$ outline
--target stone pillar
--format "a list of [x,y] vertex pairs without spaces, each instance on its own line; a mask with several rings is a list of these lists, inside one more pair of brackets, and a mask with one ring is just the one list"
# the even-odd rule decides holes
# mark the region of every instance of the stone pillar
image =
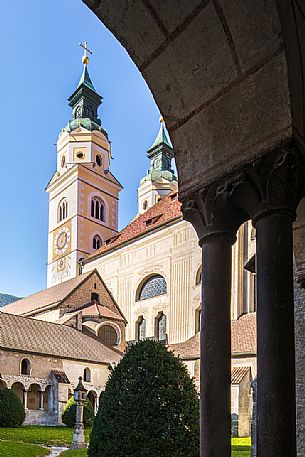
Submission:
[[200,190],[185,198],[182,208],[184,218],[194,225],[203,249],[203,312],[201,342],[201,457],[226,457],[230,455],[228,429],[228,384],[229,374],[228,367],[229,349],[228,308],[230,289],[229,247],[239,226],[248,219],[252,219],[257,235],[257,327],[258,335],[257,364],[257,457],[296,457],[295,358],[293,284],[293,255],[292,226],[299,201],[305,194],[305,169],[304,156],[294,143],[290,142],[251,164],[247,165],[222,181]]
[[238,228],[244,220],[244,212],[235,208],[230,202],[230,194],[222,187],[218,189],[213,186],[206,191],[198,192],[185,202],[182,207],[184,218],[192,223],[196,230],[202,250],[202,306],[200,340],[200,424],[200,457],[227,457],[231,455],[231,403],[230,399],[231,377],[231,280],[232,258],[232,246],[236,240],[236,233]]
[[24,409],[26,410],[28,409],[27,405],[28,397],[28,390],[24,389],[23,401]]
[[44,393],[43,391],[39,391],[40,396],[39,401],[39,408],[37,409],[41,410],[44,410],[43,404],[44,400]]
[[230,317],[232,246],[234,238],[230,233],[210,234],[202,240],[202,266],[202,303],[201,326],[201,367],[200,371],[201,387],[200,395],[201,411],[201,455],[225,457],[229,456],[231,452],[231,411],[230,395],[231,381],[231,321]]
[[256,260],[257,288],[257,377],[258,381],[257,410],[257,457],[296,457],[296,421],[295,398],[295,353],[294,330],[293,264],[292,219],[291,214],[271,212],[260,217],[256,222],[257,251]]
[[236,192],[235,205],[238,201],[253,220],[253,225],[256,229],[256,267],[257,289],[257,457],[296,457],[296,419],[294,309],[293,278],[293,248],[292,225],[295,219],[297,206],[305,190],[305,173],[304,158],[295,145],[291,143],[267,155],[258,161],[246,167],[236,186],[240,190]]

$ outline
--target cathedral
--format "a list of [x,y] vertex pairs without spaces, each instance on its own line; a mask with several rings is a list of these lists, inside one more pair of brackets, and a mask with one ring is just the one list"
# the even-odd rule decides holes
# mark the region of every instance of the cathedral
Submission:
[[[147,338],[153,338],[165,344],[185,361],[191,375],[199,384],[199,338],[201,307],[201,285],[202,261],[196,233],[191,224],[183,220],[178,195],[178,179],[172,167],[174,151],[162,117],[158,134],[146,154],[150,165],[138,188],[138,213],[122,231],[118,232],[119,195],[122,186],[110,171],[111,148],[107,132],[103,128],[97,112],[103,98],[95,89],[88,71],[88,58],[85,51],[83,59],[83,70],[78,86],[68,100],[72,111],[72,118],[59,134],[57,145],[57,168],[46,188],[49,195],[49,212],[47,289],[4,307],[0,315],[13,322],[20,322],[20,332],[35,340],[35,355],[31,354],[31,347],[24,342],[18,347],[19,355],[13,354],[12,343],[3,341],[0,348],[13,363],[9,362],[0,369],[2,385],[11,387],[15,383],[25,404],[28,386],[36,384],[39,392],[52,391],[52,398],[33,400],[36,411],[56,411],[56,423],[60,423],[59,415],[79,375],[87,370],[96,374],[95,379],[85,376],[86,386],[92,395],[95,408],[106,381],[105,366],[109,369],[119,360],[128,344]],[[232,412],[235,418],[235,433],[244,436],[249,435],[251,418],[251,381],[256,375],[255,229],[247,221],[239,230],[236,243],[233,247],[231,312],[232,352]],[[56,334],[65,347],[65,335],[60,328],[69,333],[72,343],[78,334],[83,340],[80,346],[89,348],[91,343],[94,357],[87,353],[82,357],[73,342],[69,354],[54,346],[50,338],[46,346],[35,339],[38,332]],[[35,375],[35,359],[45,366],[43,374]],[[65,380],[66,389],[57,389],[58,379]],[[98,375],[98,363],[103,367],[103,375]],[[27,362],[33,368],[26,370]]]

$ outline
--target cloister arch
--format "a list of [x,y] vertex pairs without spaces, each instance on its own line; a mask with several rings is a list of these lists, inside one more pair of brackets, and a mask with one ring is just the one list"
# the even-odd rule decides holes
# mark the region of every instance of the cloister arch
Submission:
[[97,402],[98,396],[97,398],[97,393],[93,390],[92,390],[88,392],[87,397],[91,403],[95,414],[97,413],[98,406]]
[[5,381],[1,379],[0,380],[0,389],[4,389],[7,388],[7,385]]
[[28,409],[33,410],[39,410],[40,408],[40,400],[41,396],[40,392],[43,390],[39,384],[34,383],[29,386],[27,397],[27,405]]
[[11,389],[11,390],[15,392],[15,393],[19,398],[23,405],[24,405],[24,396],[25,386],[20,382],[16,382],[12,384]]
[[[83,0],[113,33],[127,50],[148,84],[166,122],[173,142],[179,178],[180,198],[184,203],[184,217],[193,223],[202,242],[211,226],[217,234],[237,230],[229,224],[230,214],[239,217],[236,226],[248,219],[254,219],[253,204],[248,214],[234,210],[234,205],[228,197],[235,185],[243,179],[252,181],[244,170],[256,174],[258,163],[267,165],[258,179],[260,188],[254,187],[254,193],[266,190],[264,180],[272,170],[280,168],[281,185],[287,183],[293,172],[288,160],[294,161],[296,169],[302,170],[305,140],[305,4],[297,0],[245,0],[241,8],[239,2],[226,2],[219,0],[176,2],[174,9],[171,2],[152,0],[126,2],[123,8],[119,8],[119,1]],[[274,379],[272,390],[262,380],[257,394],[259,411],[258,456],[271,457],[275,455],[295,456],[294,367],[289,368],[289,354],[294,360],[293,313],[290,313],[288,326],[269,318],[273,325],[263,327],[259,303],[267,298],[272,301],[272,294],[268,295],[268,288],[275,287],[277,293],[286,291],[280,280],[274,280],[271,272],[264,292],[264,279],[259,270],[266,261],[267,268],[272,260],[272,250],[262,253],[262,263],[258,262],[258,313],[259,341],[267,338],[258,349],[258,371],[263,374],[262,379]],[[201,451],[203,457],[212,453],[221,457],[230,454],[230,422],[220,420],[229,403],[228,382],[219,382],[226,385],[226,398],[219,396],[209,410],[210,417],[203,415],[201,433],[205,433]],[[205,281],[205,303],[213,303],[211,285],[219,298],[227,295],[217,284],[217,278],[229,276],[226,270],[220,268],[220,256],[225,264],[225,248],[209,256],[216,270]],[[212,381],[228,378],[219,364],[215,372],[202,377],[203,396],[207,401],[214,391],[223,392]],[[305,250],[295,237],[295,250],[299,284],[305,287]],[[238,193],[238,203],[245,202],[253,190],[249,187]],[[209,348],[208,339],[217,329],[216,323],[213,327],[207,326],[207,339],[202,347]],[[272,340],[283,341],[283,346],[277,354],[271,349]],[[303,241],[305,234],[305,214],[298,218]],[[291,216],[286,231],[278,225],[278,236],[281,230],[290,240]],[[259,240],[269,236],[264,231],[264,236],[257,235],[259,255],[264,250]],[[293,212],[298,202],[300,188],[295,188]],[[265,371],[261,350],[270,360]],[[212,360],[207,351],[203,351],[207,367]],[[272,449],[265,443],[270,437],[275,444]],[[270,243],[279,255],[285,250]],[[292,281],[289,281],[290,306],[292,298]],[[229,340],[220,331],[217,338],[227,339],[226,348]],[[272,404],[273,414],[270,413],[270,403],[265,401],[265,394]],[[292,278],[291,262],[286,277]],[[292,246],[285,246],[291,259]],[[292,388],[283,388],[283,378]],[[301,411],[298,417],[305,421],[305,414]],[[304,341],[304,327],[299,340]],[[274,375],[281,371],[281,379]],[[286,366],[282,355],[287,355]],[[289,345],[286,333],[289,327]],[[299,291],[299,296],[304,297],[303,291]],[[220,423],[226,430],[219,430]],[[218,211],[221,199],[222,211]],[[277,239],[274,233],[271,241]],[[279,333],[275,339],[273,333]]]

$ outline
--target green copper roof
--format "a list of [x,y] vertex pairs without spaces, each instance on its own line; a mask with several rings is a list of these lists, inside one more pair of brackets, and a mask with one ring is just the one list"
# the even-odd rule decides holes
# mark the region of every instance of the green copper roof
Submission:
[[85,85],[95,92],[96,92],[88,72],[87,65],[84,65],[84,68],[79,82],[77,88],[78,88],[83,84]]
[[171,143],[170,139],[169,139],[165,129],[165,125],[164,122],[162,122],[157,136],[154,142],[150,148],[149,151],[163,144],[167,145],[169,148],[173,149],[172,143]]

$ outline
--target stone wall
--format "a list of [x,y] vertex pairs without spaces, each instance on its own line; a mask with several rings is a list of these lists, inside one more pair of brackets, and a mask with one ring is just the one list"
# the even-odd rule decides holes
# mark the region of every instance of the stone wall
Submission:
[[295,287],[295,316],[296,348],[296,374],[297,402],[297,433],[298,457],[304,457],[305,453],[305,353],[304,349],[305,345],[305,290],[297,286]]

